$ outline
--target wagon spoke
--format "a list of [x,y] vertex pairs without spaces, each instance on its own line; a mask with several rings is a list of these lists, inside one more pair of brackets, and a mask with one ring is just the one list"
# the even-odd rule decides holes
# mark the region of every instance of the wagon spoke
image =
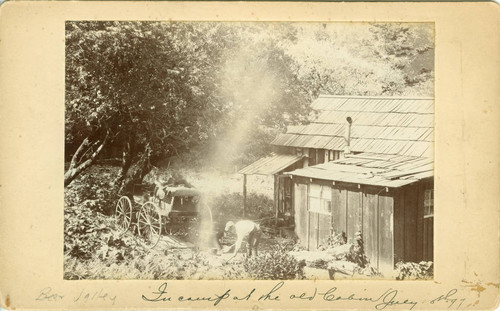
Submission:
[[122,230],[124,232],[128,230],[130,226],[132,215],[132,204],[129,198],[124,196],[118,200],[116,207],[115,214],[115,218],[118,225]]
[[161,235],[161,216],[156,212],[157,210],[156,205],[152,202],[147,202],[142,205],[138,221],[139,229],[139,233],[145,240],[149,247],[153,247],[159,242]]

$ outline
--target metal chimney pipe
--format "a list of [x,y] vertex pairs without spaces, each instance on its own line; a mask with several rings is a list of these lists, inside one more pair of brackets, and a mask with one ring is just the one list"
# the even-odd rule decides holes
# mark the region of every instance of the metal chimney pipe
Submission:
[[345,132],[346,146],[344,150],[344,154],[350,154],[351,152],[350,145],[351,135],[352,119],[351,117],[347,117],[346,119]]

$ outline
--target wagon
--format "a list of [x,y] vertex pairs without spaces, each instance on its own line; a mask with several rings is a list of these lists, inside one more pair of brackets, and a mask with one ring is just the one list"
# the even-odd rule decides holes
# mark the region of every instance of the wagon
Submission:
[[153,248],[158,244],[162,236],[176,234],[183,230],[196,231],[196,226],[192,226],[193,223],[199,222],[202,216],[212,224],[212,215],[209,207],[202,202],[201,194],[198,190],[181,186],[166,186],[159,184],[151,185],[134,185],[133,198],[126,196],[122,196],[117,203],[115,213],[115,218],[123,233],[131,229],[138,234],[144,241],[148,247]]

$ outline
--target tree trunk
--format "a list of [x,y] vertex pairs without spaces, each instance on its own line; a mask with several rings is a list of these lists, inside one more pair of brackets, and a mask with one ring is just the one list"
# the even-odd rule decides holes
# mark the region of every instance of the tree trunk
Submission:
[[129,168],[126,173],[121,183],[119,190],[119,194],[128,196],[132,201],[133,197],[133,192],[134,184],[140,184],[145,175],[146,175],[151,171],[153,167],[150,163],[150,151],[151,150],[147,149],[137,162],[129,166]]
[[123,149],[122,158],[122,165],[114,184],[117,185],[121,185],[121,184],[130,168],[134,154],[134,150],[133,145],[129,142],[128,142],[124,145]]
[[77,177],[84,171],[93,164],[97,156],[99,155],[107,141],[108,135],[107,133],[105,137],[102,142],[98,141],[91,143],[88,138],[85,138],[73,156],[68,169],[65,173],[64,178],[64,186],[67,186]]

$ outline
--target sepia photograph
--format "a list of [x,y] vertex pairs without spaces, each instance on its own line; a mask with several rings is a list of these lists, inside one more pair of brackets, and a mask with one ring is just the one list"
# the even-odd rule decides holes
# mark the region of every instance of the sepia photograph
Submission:
[[500,278],[499,182],[500,132],[498,56],[500,51],[499,5],[489,2],[383,2],[163,1],[20,1],[6,1],[0,5],[0,128],[0,309],[5,310],[120,310],[497,310]]
[[64,280],[102,279],[193,280],[329,280],[348,279],[433,280],[434,268],[434,23],[252,22],[92,21],[65,21]]

